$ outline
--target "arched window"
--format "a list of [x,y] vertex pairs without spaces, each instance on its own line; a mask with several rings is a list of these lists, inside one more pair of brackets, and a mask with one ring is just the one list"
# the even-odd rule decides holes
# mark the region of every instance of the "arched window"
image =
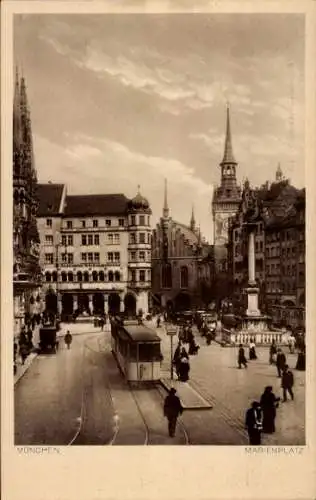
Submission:
[[114,279],[113,272],[111,271],[109,271],[108,276],[108,280],[111,282],[113,282],[113,277]]
[[99,281],[104,281],[105,277],[104,273],[105,272],[101,271],[99,273]]
[[73,282],[74,281],[74,277],[72,272],[68,272],[68,280],[69,282]]
[[114,276],[114,280],[116,281],[120,281],[120,273],[119,271],[115,271]]
[[180,287],[183,288],[188,288],[188,270],[187,266],[182,266],[180,270]]
[[85,271],[83,274],[83,278],[85,282],[89,282],[89,275],[88,271]]
[[57,282],[57,273],[55,270],[52,274],[52,280],[53,282]]
[[67,281],[67,276],[66,272],[62,272],[61,275],[62,281],[65,282]]
[[92,279],[94,282],[98,281],[98,275],[97,271],[93,271],[92,274]]
[[51,280],[51,274],[50,272],[46,272],[45,274],[45,278],[46,282],[50,282]]
[[80,282],[82,281],[82,272],[80,271],[78,272],[77,273],[77,281]]

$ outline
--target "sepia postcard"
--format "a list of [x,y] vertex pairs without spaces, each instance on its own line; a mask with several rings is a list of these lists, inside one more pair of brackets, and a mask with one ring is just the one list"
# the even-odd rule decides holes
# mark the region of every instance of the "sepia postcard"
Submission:
[[315,255],[315,97],[316,15],[314,2],[138,1],[8,1],[2,3],[1,212],[1,291],[2,443],[3,497],[9,500],[216,499],[312,499],[316,497],[315,456]]

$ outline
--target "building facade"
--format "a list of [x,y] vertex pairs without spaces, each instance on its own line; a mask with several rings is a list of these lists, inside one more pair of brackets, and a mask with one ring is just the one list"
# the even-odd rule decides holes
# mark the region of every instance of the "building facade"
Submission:
[[41,271],[39,265],[39,238],[36,221],[36,217],[38,204],[37,199],[37,178],[34,159],[31,120],[27,96],[25,79],[17,74],[15,86],[13,110],[13,288],[14,310],[14,336],[18,335],[22,327],[33,315],[41,312],[40,290],[41,286]]
[[266,247],[265,251],[266,269],[266,299],[268,307],[276,322],[281,323],[290,324],[293,326],[302,326],[305,321],[305,201],[305,191],[303,190],[298,193],[297,199],[290,213],[282,217],[275,217],[266,223]]
[[193,208],[190,224],[185,225],[175,221],[170,217],[167,196],[167,186],[165,182],[165,192],[163,213],[159,223],[153,231],[152,244],[152,284],[153,306],[168,310],[186,310],[207,305],[207,295],[206,290],[213,278],[214,274],[213,248],[202,239],[200,231],[196,226]]
[[237,184],[236,170],[238,165],[234,157],[232,145],[229,107],[227,107],[226,135],[223,160],[220,164],[221,174],[221,181],[219,186],[215,188],[212,203],[213,228],[216,265],[217,271],[226,271],[227,262],[227,247],[228,239],[229,219],[236,214],[240,203],[241,195],[241,188]]
[[[279,166],[274,183],[264,185],[259,188],[251,190],[258,201],[260,213],[255,225],[255,259],[256,281],[260,289],[260,309],[269,313],[274,314],[277,308],[292,307],[292,317],[304,317],[305,285],[305,192],[301,191],[290,185],[289,181],[285,180]],[[228,258],[229,271],[234,281],[235,298],[241,298],[248,279],[247,242],[247,234],[244,223],[244,199],[250,184],[246,181],[242,195],[242,199],[237,214],[230,220],[229,229]]]
[[66,186],[53,184],[39,184],[40,202],[38,217],[38,224],[41,242],[41,250],[40,259],[44,277],[43,291],[45,295],[46,309],[59,314],[63,317],[77,315],[99,315],[105,313],[115,314],[123,311],[130,316],[135,316],[140,310],[146,314],[149,308],[149,293],[151,286],[151,211],[148,200],[139,193],[132,199],[128,199],[122,194],[83,195],[73,196],[67,195]]

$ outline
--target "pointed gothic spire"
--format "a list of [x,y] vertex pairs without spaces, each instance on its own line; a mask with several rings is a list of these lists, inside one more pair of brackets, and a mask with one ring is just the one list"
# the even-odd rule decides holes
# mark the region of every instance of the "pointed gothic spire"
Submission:
[[283,174],[280,163],[279,161],[278,166],[276,172],[276,180],[277,182],[281,182],[283,179]]
[[226,131],[225,144],[223,160],[222,159],[221,165],[228,164],[237,164],[237,163],[234,157],[232,147],[231,131],[230,124],[230,120],[229,105],[227,102],[227,110],[226,127]]
[[21,121],[23,148],[24,166],[25,174],[29,179],[31,183],[36,183],[37,177],[34,162],[33,142],[31,120],[26,87],[25,78],[22,74],[20,85],[20,99]]
[[18,177],[21,173],[22,167],[22,141],[23,143],[22,134],[21,109],[20,102],[20,86],[18,69],[16,66],[15,85],[13,107],[13,170],[14,176]]
[[168,218],[169,216],[169,210],[167,196],[167,179],[165,179],[164,184],[164,201],[163,212],[163,216],[164,218]]
[[194,205],[192,205],[192,210],[190,224],[190,229],[193,231],[195,231],[196,225],[194,213]]

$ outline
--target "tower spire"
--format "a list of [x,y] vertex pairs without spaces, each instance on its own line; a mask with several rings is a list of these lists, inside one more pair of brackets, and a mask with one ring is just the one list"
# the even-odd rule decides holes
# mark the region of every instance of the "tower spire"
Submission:
[[22,136],[21,117],[20,94],[20,86],[18,69],[16,66],[15,85],[13,107],[13,156],[14,170],[14,174],[18,176],[20,174],[21,166],[21,158]]
[[165,177],[164,184],[164,201],[163,212],[163,216],[164,218],[168,218],[169,216],[169,210],[167,196],[167,180]]
[[192,210],[190,224],[190,229],[193,231],[195,231],[196,225],[194,213],[194,205],[192,205]]
[[232,147],[231,131],[230,124],[230,120],[229,103],[227,103],[226,114],[227,112],[226,121],[226,132],[225,143],[223,161],[222,159],[221,165],[230,164],[237,164],[237,163],[234,157]]
[[25,170],[25,175],[29,178],[31,183],[36,183],[36,172],[34,162],[33,146],[33,142],[31,120],[26,87],[25,78],[22,74],[20,85],[20,99],[21,121],[21,126],[23,146],[23,153],[25,164],[24,166]]
[[276,180],[277,182],[281,182],[283,179],[283,174],[280,163],[279,161],[276,172]]

